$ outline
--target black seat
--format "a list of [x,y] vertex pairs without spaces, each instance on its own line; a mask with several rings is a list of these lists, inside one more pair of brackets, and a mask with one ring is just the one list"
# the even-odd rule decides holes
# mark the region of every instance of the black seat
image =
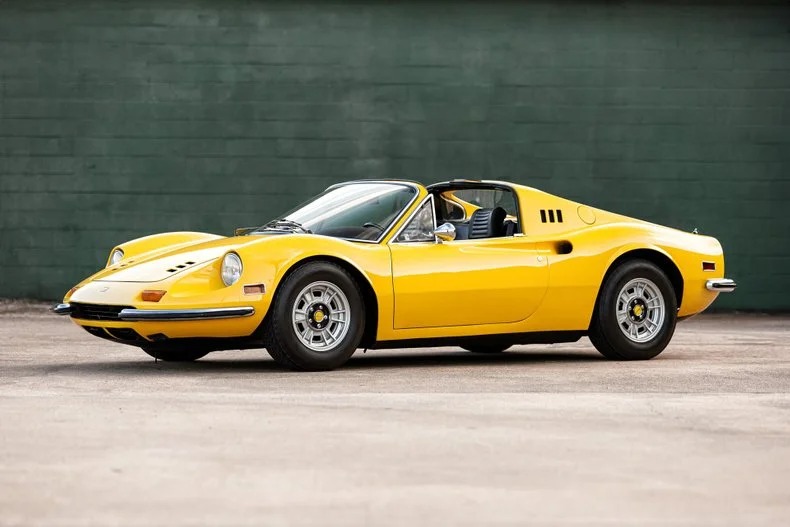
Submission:
[[505,235],[505,228],[504,221],[507,216],[507,212],[501,207],[496,207],[492,209],[482,208],[475,211],[469,221],[469,228],[468,239],[475,239],[501,237]]

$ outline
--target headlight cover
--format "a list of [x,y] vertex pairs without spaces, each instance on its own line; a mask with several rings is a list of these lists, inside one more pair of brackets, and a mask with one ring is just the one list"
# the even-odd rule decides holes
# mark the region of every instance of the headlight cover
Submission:
[[108,266],[116,265],[118,263],[122,260],[124,256],[124,252],[120,249],[116,249],[112,252]]
[[243,268],[242,262],[239,256],[235,253],[231,252],[226,254],[223,259],[221,269],[221,277],[223,282],[227,287],[237,283],[241,276]]

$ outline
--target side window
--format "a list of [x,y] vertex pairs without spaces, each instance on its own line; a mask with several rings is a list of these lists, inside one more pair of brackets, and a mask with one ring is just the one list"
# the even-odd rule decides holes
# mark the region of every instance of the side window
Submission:
[[511,216],[517,216],[517,208],[513,192],[496,189],[469,189],[455,192],[455,195],[462,200],[482,208],[489,208],[502,207]]
[[431,242],[435,241],[434,230],[434,220],[433,201],[429,198],[421,205],[419,210],[412,218],[401,233],[396,237],[395,242],[399,243],[418,242]]

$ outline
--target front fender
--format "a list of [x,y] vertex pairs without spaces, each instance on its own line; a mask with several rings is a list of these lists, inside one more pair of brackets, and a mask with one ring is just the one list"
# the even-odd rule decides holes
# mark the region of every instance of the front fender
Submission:
[[335,238],[312,235],[292,234],[268,238],[236,249],[244,264],[244,271],[240,282],[247,284],[261,284],[265,286],[266,293],[256,298],[256,313],[267,313],[279,286],[288,272],[303,261],[324,258],[341,261],[354,268],[366,279],[373,290],[377,299],[379,314],[379,324],[392,324],[394,305],[389,248],[380,244],[352,242]]

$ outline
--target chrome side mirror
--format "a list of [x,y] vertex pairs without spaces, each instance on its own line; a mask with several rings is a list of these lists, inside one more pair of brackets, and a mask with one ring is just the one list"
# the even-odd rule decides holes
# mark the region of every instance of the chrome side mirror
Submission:
[[455,240],[456,236],[456,229],[454,225],[450,223],[445,223],[435,229],[434,234],[439,241],[439,243],[444,242],[451,241]]

